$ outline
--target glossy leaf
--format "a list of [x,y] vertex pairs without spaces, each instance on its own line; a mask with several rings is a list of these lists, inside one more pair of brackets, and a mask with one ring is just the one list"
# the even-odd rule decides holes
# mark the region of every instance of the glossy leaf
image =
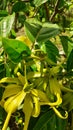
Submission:
[[73,69],[73,48],[68,58],[67,63],[67,70],[69,71]]
[[63,108],[68,109],[66,110],[71,111],[73,108],[73,93],[70,92],[66,93],[63,97]]
[[0,36],[5,37],[9,34],[13,24],[15,16],[14,12],[13,14],[3,18],[4,19],[0,21]]
[[44,23],[40,23],[40,22],[34,19],[32,19],[30,20],[25,22],[25,30],[27,35],[32,42],[36,42],[35,41],[39,42],[43,41],[41,42],[46,41],[51,37],[53,37],[60,33],[60,29],[59,28],[56,24],[52,24],[48,22]]
[[64,51],[67,57],[68,55],[69,57],[69,55],[73,48],[73,41],[67,36],[60,36],[61,41]]
[[48,58],[54,62],[57,62],[57,57],[59,57],[59,51],[57,47],[50,41],[48,39],[48,41],[44,43],[41,47],[42,50],[46,53],[47,53]]
[[52,110],[51,110],[47,112],[40,117],[35,126],[33,129],[34,130],[63,130],[61,129],[65,130],[66,122],[66,120],[63,120],[57,117]]
[[44,3],[45,3],[49,0],[34,0],[34,3],[36,7],[37,7],[43,4]]
[[31,52],[28,46],[24,43],[20,41],[13,39],[2,38],[4,39],[2,40],[5,51],[13,62],[18,62],[22,59],[22,55],[25,57],[30,55],[31,53]]

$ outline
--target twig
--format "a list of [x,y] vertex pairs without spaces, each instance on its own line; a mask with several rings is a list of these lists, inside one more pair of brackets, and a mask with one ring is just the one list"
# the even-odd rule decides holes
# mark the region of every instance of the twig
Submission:
[[47,6],[47,3],[44,3],[44,7],[46,12],[46,19],[49,20],[49,10]]
[[53,20],[55,16],[58,12],[58,8],[60,0],[57,0],[56,2],[54,11],[50,18],[50,21],[54,21]]

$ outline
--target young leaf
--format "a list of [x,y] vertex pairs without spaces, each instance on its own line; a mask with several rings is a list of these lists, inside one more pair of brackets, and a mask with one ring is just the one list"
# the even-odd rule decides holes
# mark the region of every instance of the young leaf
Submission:
[[32,42],[38,41],[36,42],[46,41],[51,37],[53,37],[60,33],[60,29],[59,28],[56,24],[52,24],[48,22],[46,23],[41,23],[38,21],[34,19],[31,19],[28,21],[29,20],[25,21],[25,30],[27,35]]
[[43,4],[44,3],[45,3],[49,0],[34,0],[34,3],[36,7],[37,7]]
[[0,36],[5,37],[8,35],[12,27],[14,20],[15,16],[14,12],[13,14],[3,18],[4,19],[0,21]]
[[2,40],[5,51],[13,62],[17,63],[18,62],[22,59],[22,55],[25,57],[29,56],[31,53],[31,52],[28,46],[24,43],[18,40],[12,39],[3,38]]

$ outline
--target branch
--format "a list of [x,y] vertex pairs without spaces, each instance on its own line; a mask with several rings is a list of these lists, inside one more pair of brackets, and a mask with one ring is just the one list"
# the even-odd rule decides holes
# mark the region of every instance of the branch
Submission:
[[55,16],[58,12],[58,8],[60,0],[57,0],[56,2],[54,11],[50,18],[50,21],[54,21],[53,20]]
[[49,20],[49,10],[47,6],[47,3],[44,3],[44,7],[46,12],[46,19]]

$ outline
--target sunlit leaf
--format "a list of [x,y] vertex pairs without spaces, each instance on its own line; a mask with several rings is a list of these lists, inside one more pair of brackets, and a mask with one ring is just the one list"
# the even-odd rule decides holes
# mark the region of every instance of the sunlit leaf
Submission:
[[24,43],[18,40],[12,39],[3,38],[3,40],[2,40],[5,51],[13,62],[18,62],[22,59],[22,55],[25,57],[30,55],[31,53],[31,52],[28,46]]
[[15,16],[14,12],[13,14],[3,18],[0,22],[0,36],[5,37],[9,34],[13,24]]
[[0,20],[1,20],[8,15],[8,12],[5,10],[0,10]]
[[37,7],[43,4],[44,3],[45,3],[49,0],[34,0],[34,3],[36,7]]
[[27,20],[25,23],[25,30],[27,35],[32,42],[38,41],[36,42],[46,41],[50,38],[55,36],[60,33],[60,31],[59,27],[55,24],[50,23],[48,22],[44,23],[40,23],[40,22],[34,19],[30,19],[32,20]]

